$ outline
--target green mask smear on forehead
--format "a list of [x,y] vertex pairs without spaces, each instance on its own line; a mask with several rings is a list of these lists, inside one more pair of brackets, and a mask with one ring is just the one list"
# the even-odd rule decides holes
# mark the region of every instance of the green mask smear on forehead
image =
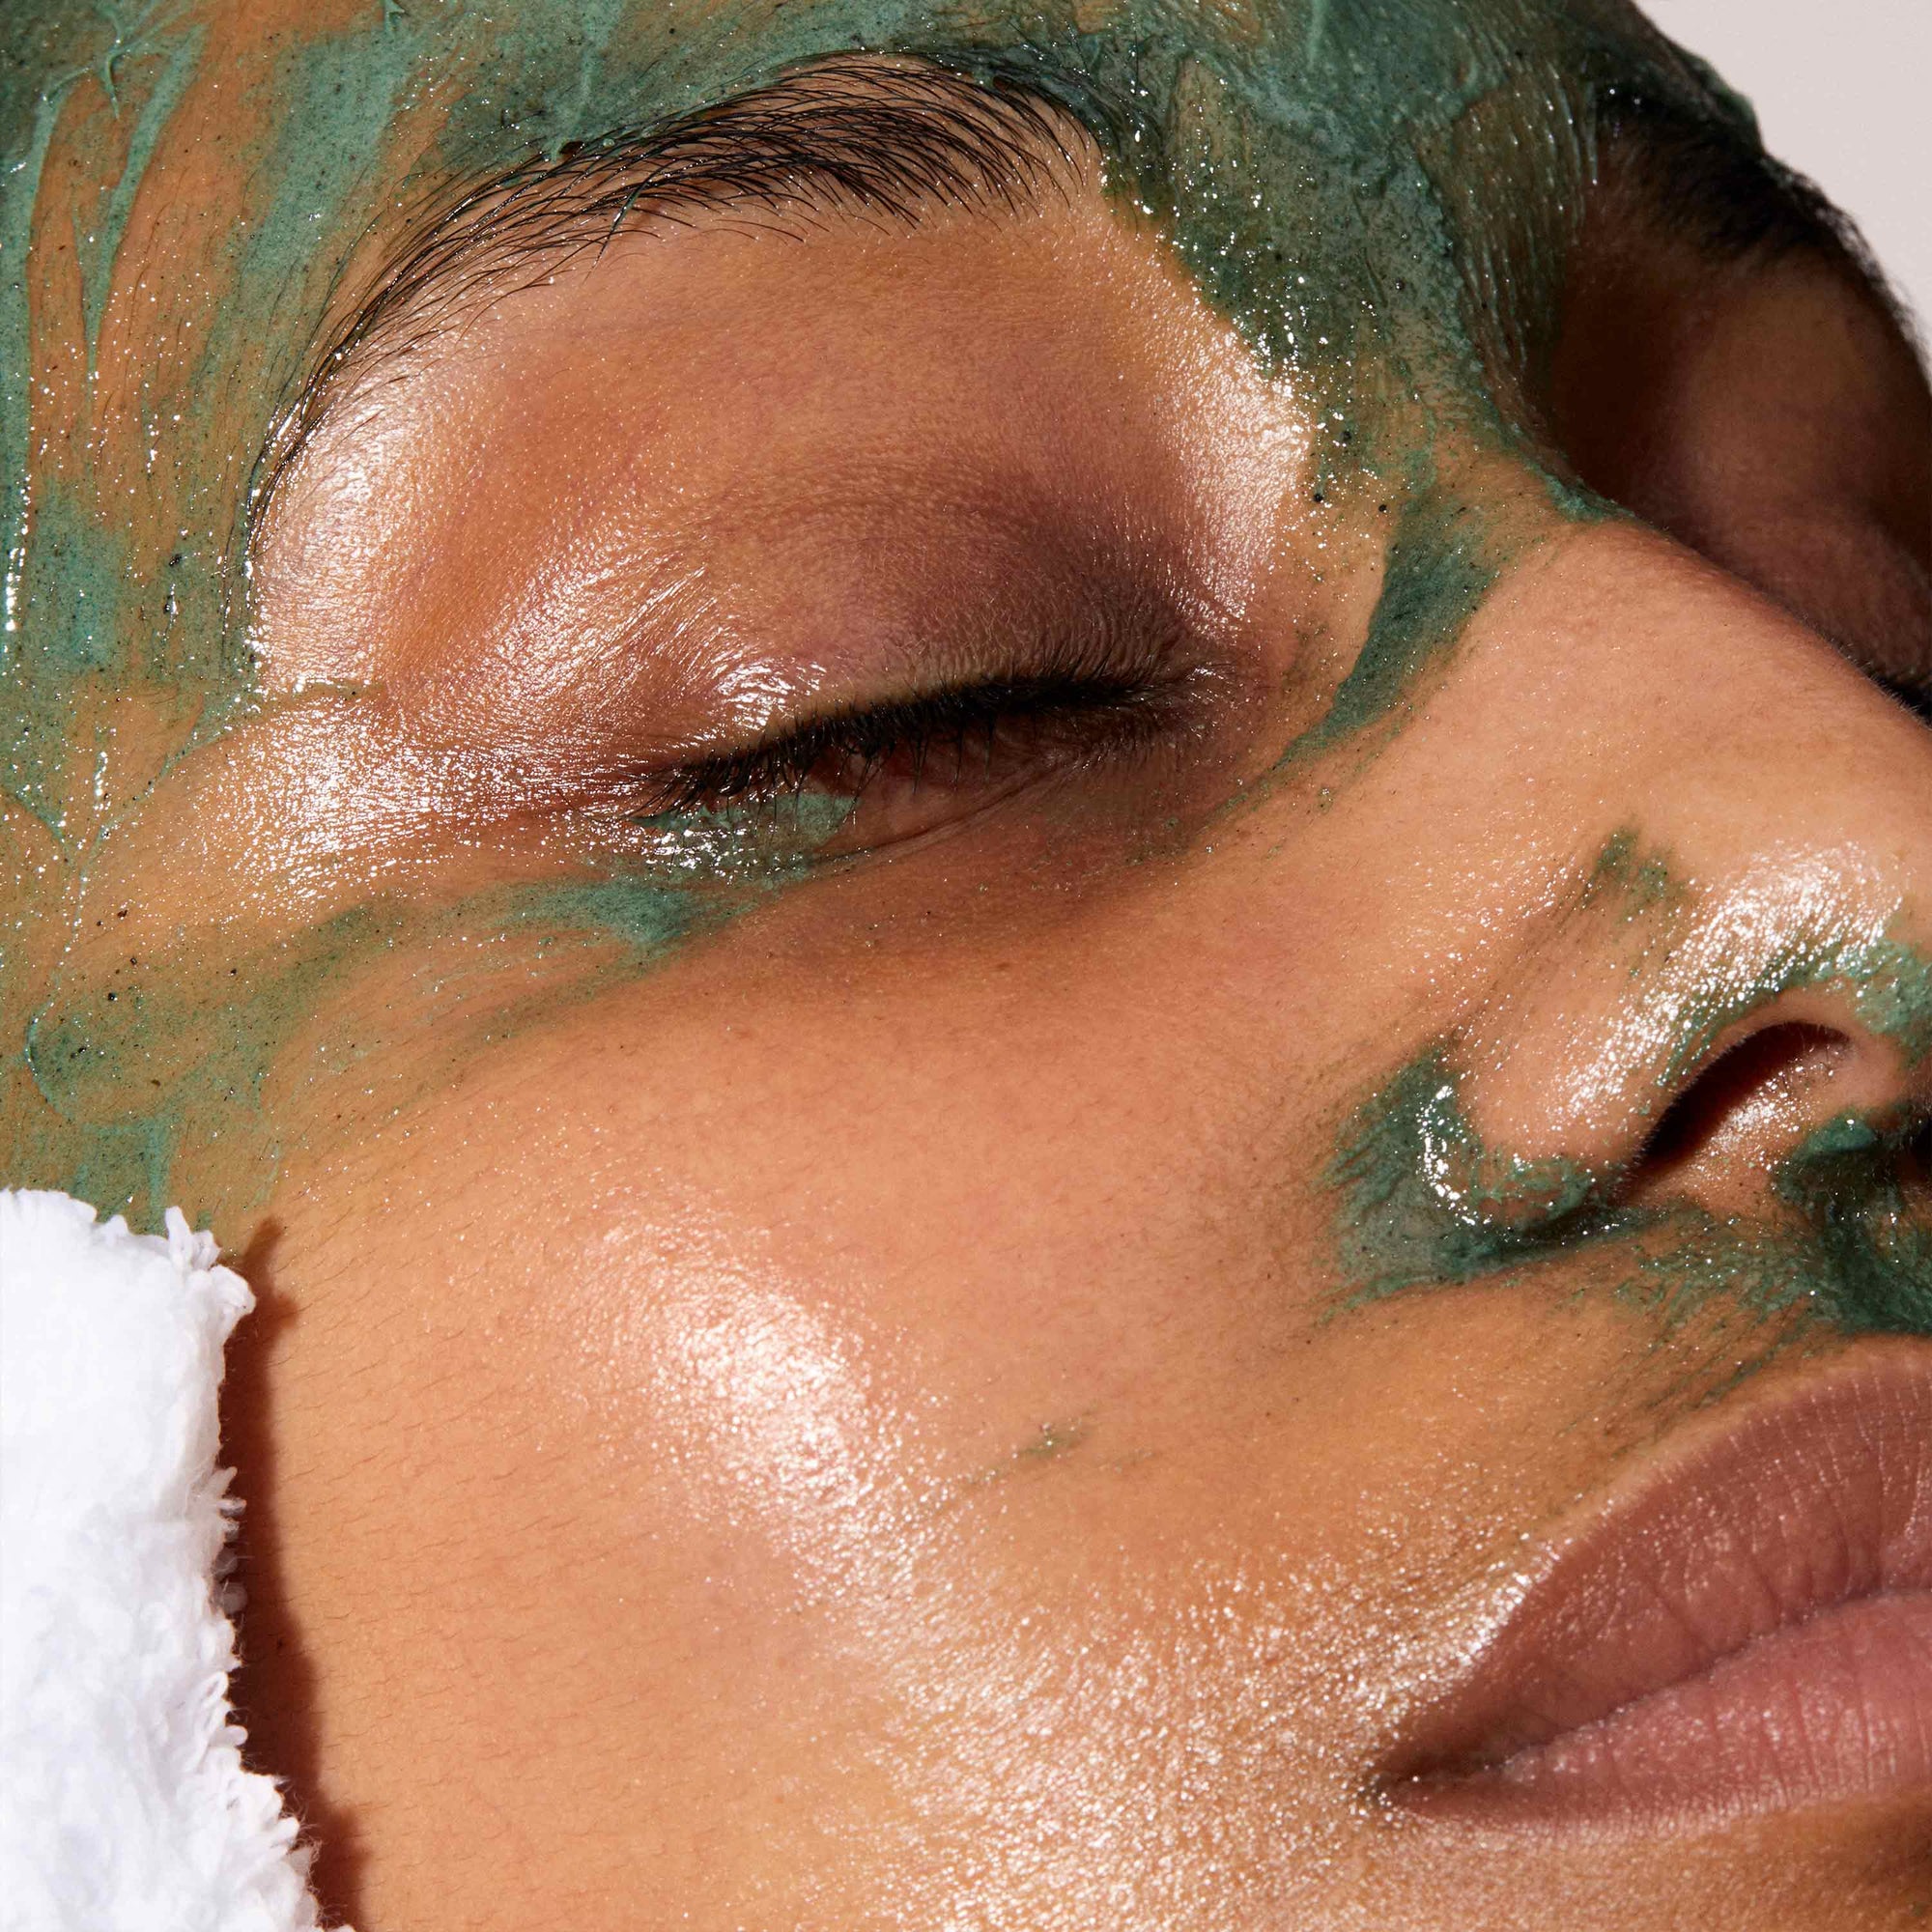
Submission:
[[[0,1009],[11,1059],[0,1099],[8,1140],[47,1181],[145,1162],[149,1193],[207,1095],[260,1089],[254,1072],[185,1067],[164,1026],[214,1044],[221,1028],[187,1024],[188,1000],[142,1002],[86,1075],[91,1094],[124,1080],[120,1109],[79,1101],[52,1066],[94,1023],[58,999],[62,952],[93,914],[86,888],[100,842],[140,815],[158,781],[255,705],[242,563],[252,480],[307,367],[334,281],[359,241],[399,208],[582,142],[657,125],[826,57],[854,51],[924,56],[990,81],[1019,82],[1065,105],[1099,143],[1113,191],[1164,223],[1191,274],[1271,372],[1293,374],[1337,434],[1321,464],[1406,469],[1433,435],[1511,440],[1485,389],[1483,351],[1547,303],[1590,156],[1590,99],[1613,82],[1716,118],[1739,112],[1627,6],[1591,0],[1559,8],[1518,0],[1295,0],[1221,10],[1164,4],[937,5],[883,0],[697,8],[604,0],[525,0],[489,9],[354,3],[252,41],[233,9],[162,4],[85,11],[61,0],[0,0],[11,59],[0,71],[0,534],[4,547],[0,736],[9,908]],[[1371,647],[1322,730],[1333,742],[1380,713],[1467,615],[1497,557],[1465,557],[1427,512],[1406,524]],[[333,926],[287,936],[282,990],[233,1027],[262,1066],[298,1022],[310,975],[339,976],[358,952]],[[191,194],[233,194],[230,222],[169,227],[164,205],[182,125],[199,128]],[[617,955],[639,959],[639,892],[615,875],[605,898],[587,887],[577,913],[605,909]],[[165,303],[168,325],[130,368],[121,312],[136,300]],[[70,325],[58,248],[79,247]],[[362,915],[375,932],[398,918],[374,896]],[[170,1074],[143,1072],[142,1027]],[[187,1097],[164,1129],[169,1083]],[[160,1078],[162,1103],[134,1091]]]

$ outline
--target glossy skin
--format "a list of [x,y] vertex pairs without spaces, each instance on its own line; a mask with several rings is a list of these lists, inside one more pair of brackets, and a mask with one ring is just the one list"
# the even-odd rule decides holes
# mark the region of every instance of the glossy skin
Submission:
[[[324,1896],[361,1926],[1889,1926],[1932,1891],[1924,1793],[1605,1834],[1432,1823],[1378,1799],[1376,1778],[1539,1532],[1716,1396],[1847,1348],[1923,1350],[1727,1292],[1661,1296],[1623,1237],[1365,1302],[1339,1236],[1335,1149],[1369,1095],[1445,1039],[1481,1139],[1527,1160],[1565,1156],[1661,1215],[1648,1249],[1780,1226],[1771,1174],[1818,1125],[1850,1109],[1891,1122],[1932,1093],[1907,993],[1883,1010],[1852,970],[1776,975],[1800,945],[1932,952],[1932,737],[1865,673],[1922,670],[1924,387],[1872,298],[1835,266],[1678,266],[1648,298],[1745,345],[1719,378],[1668,359],[1656,433],[1621,440],[1596,412],[1619,364],[1587,272],[1554,355],[1544,442],[1504,446],[1471,414],[1382,408],[1372,467],[1332,464],[1332,372],[1263,366],[1076,133],[1048,191],[1013,212],[641,230],[479,316],[322,421],[261,527],[248,608],[266,701],[195,740],[136,679],[84,690],[62,730],[149,767],[83,863],[15,814],[38,1027],[113,994],[173,1017],[44,1094],[97,1124],[144,1078],[194,1084],[196,1016],[234,1029],[231,980],[285,974],[256,1087],[185,1101],[164,1184],[214,1226],[264,1296],[236,1364],[229,1432],[248,1505],[245,1717],[320,1835]],[[1102,751],[1013,736],[880,771],[827,844],[755,827],[690,883],[591,771],[756,733],[775,708],[872,702],[1108,602],[1171,641],[1151,731]],[[1326,741],[1321,726],[1364,644],[1413,451],[1508,540],[1473,616],[1384,718]],[[177,158],[129,264],[197,261],[239,195]],[[112,277],[96,398],[176,349],[132,267]],[[1792,1049],[1702,1099],[1675,1159],[1640,1158],[1662,1114],[1733,1040],[1789,1025]],[[1566,508],[1569,463],[1700,543]],[[1871,419],[1877,472],[1848,475],[1807,422]],[[1745,438],[1756,427],[1789,526],[1838,532],[1812,554],[1778,539]],[[19,1110],[27,1179],[86,1184],[88,1149],[64,1169]],[[47,270],[35,367],[59,398],[60,279]],[[1662,896],[1602,866],[1621,834],[1668,869]],[[132,419],[96,399],[97,443],[136,479]],[[1770,401],[1726,390],[1738,368],[1792,372]],[[34,232],[56,254],[57,172]]]

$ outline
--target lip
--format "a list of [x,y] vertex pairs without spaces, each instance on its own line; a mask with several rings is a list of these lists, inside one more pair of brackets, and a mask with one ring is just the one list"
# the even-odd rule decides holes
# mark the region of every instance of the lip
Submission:
[[1932,1344],[1902,1341],[1856,1345],[1826,1370],[1783,1381],[1688,1428],[1641,1470],[1571,1519],[1519,1577],[1511,1604],[1448,1690],[1426,1708],[1384,1773],[1383,1793],[1406,1810],[1500,1825],[1526,1822],[1657,1829],[1674,1823],[1932,1790]]

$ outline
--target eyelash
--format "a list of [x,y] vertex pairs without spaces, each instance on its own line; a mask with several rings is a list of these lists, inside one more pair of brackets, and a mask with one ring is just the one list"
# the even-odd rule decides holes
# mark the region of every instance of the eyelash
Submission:
[[653,776],[653,810],[676,812],[778,805],[814,789],[857,802],[886,777],[900,775],[911,790],[997,783],[1003,763],[1013,769],[1076,767],[1143,751],[1177,725],[1184,690],[1200,675],[1164,667],[1136,670],[1095,666],[988,676],[906,698],[835,713],[801,724],[765,742],[694,760]]

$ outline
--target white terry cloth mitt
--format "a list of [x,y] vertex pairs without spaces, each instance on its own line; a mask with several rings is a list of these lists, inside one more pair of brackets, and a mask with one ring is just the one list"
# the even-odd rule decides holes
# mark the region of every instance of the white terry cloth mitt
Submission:
[[166,1238],[133,1236],[120,1217],[99,1226],[93,1208],[59,1193],[0,1192],[0,1928],[19,1932],[309,1932],[318,1919],[304,1882],[308,1859],[272,1779],[244,1770],[226,1691],[236,1646],[216,1576],[236,1507],[224,1497],[230,1472],[214,1468],[223,1344],[254,1299],[242,1278],[215,1264],[215,1242],[169,1209]]

